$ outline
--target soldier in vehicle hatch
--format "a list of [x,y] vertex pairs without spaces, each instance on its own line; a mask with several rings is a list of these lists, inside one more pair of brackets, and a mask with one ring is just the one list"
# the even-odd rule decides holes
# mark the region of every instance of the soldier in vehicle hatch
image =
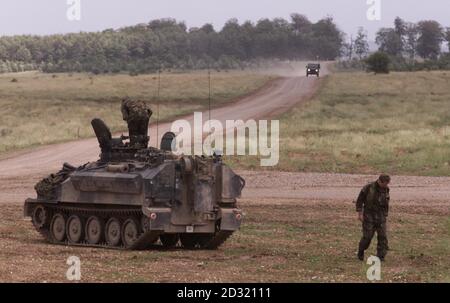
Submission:
[[133,100],[126,98],[122,101],[121,112],[122,110],[123,120],[127,121],[129,132],[130,142],[130,146],[138,148],[147,148],[149,140],[148,134],[148,130],[149,120],[152,114],[151,110],[144,101],[137,100]]
[[380,175],[377,181],[370,183],[363,187],[358,197],[356,204],[356,210],[358,213],[358,218],[362,223],[363,235],[359,243],[358,256],[359,260],[364,260],[364,251],[369,247],[375,232],[377,233],[377,255],[383,262],[388,249],[388,242],[386,230],[386,224],[389,208],[389,199],[390,201],[389,190],[390,176],[386,175]]

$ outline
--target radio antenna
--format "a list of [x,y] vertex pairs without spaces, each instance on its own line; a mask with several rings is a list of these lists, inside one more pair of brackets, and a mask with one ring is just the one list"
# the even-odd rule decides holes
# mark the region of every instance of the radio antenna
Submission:
[[156,122],[156,128],[157,126],[156,133],[156,147],[158,147],[159,135],[159,111],[160,95],[160,91],[161,69],[159,66],[158,70],[158,74],[157,89],[157,97]]
[[208,63],[208,114],[209,126],[211,132],[211,73],[210,66]]

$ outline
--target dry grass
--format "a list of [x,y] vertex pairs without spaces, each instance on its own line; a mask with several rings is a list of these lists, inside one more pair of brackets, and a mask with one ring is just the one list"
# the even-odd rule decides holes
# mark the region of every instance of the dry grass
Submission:
[[[115,75],[61,74],[52,75],[33,72],[0,75],[0,152],[24,148],[29,146],[45,144],[93,136],[89,121],[95,117],[103,118],[114,132],[126,129],[126,124],[121,120],[120,101],[124,96],[142,99],[148,102],[155,109],[157,101],[157,75],[153,74],[133,77],[121,74]],[[208,78],[206,72],[169,74],[163,73],[161,77],[160,104],[160,119],[164,120],[206,107],[208,100]],[[271,77],[261,74],[234,71],[232,72],[212,72],[212,101],[215,106],[230,101],[255,90],[264,85]],[[14,77],[18,82],[11,82]]]
[[[360,228],[352,210],[354,206],[349,202],[337,201],[278,200],[262,204],[258,201],[244,200],[241,204],[247,215],[241,230],[233,235],[218,251],[156,250],[128,252],[102,249],[66,247],[45,243],[33,229],[30,222],[23,221],[21,217],[21,205],[5,204],[0,215],[0,281],[65,281],[65,274],[68,268],[65,262],[70,255],[78,256],[81,260],[82,282],[102,281],[115,282],[282,282],[367,282],[366,273],[368,265],[355,259],[356,246],[360,236]],[[450,282],[450,264],[448,259],[450,248],[448,232],[450,225],[448,209],[428,201],[426,211],[420,202],[406,202],[394,205],[389,223],[391,251],[382,266],[382,282]],[[373,243],[368,254],[375,254],[375,248]]]
[[[317,95],[305,105],[299,106],[280,118],[280,162],[276,170],[357,173],[377,173],[384,171],[393,174],[434,175],[450,176],[450,72],[417,72],[415,73],[392,73],[388,75],[375,75],[363,73],[336,73],[326,79]],[[258,168],[258,159],[250,158],[240,159],[237,166],[249,168]]]

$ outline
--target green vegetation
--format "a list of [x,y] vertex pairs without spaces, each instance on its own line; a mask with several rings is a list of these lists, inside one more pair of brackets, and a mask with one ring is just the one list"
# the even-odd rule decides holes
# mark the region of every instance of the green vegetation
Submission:
[[283,118],[280,131],[282,135],[281,145],[282,150],[280,166],[284,169],[354,173],[358,172],[377,173],[381,171],[399,174],[450,175],[450,102],[450,74],[443,72],[419,72],[415,73],[397,73],[375,76],[362,73],[340,73],[329,77],[320,93],[305,107],[299,107]]
[[198,28],[187,28],[185,24],[172,19],[153,20],[146,24],[126,27],[115,30],[109,29],[100,32],[42,36],[13,36],[0,38],[0,72],[15,72],[33,69],[40,69],[46,72],[85,72],[102,73],[126,71],[132,74],[152,72],[161,69],[204,69],[210,67],[218,69],[241,68],[257,63],[261,59],[298,59],[318,56],[322,59],[333,59],[339,56],[343,36],[330,16],[313,23],[302,15],[292,13],[290,21],[280,18],[259,20],[256,24],[248,21],[240,25],[236,19],[230,19],[220,31],[216,31],[210,23]]
[[[389,55],[391,63],[389,69],[397,71],[443,70],[450,70],[450,52],[443,52],[443,45],[445,42],[450,48],[450,27],[446,28],[434,20],[429,20],[421,21],[417,23],[407,22],[399,17],[396,17],[393,28],[381,28],[377,33],[376,38],[376,42],[379,47],[379,51]],[[350,39],[349,43],[344,43],[343,54],[343,59],[338,66],[342,69],[346,70],[365,69],[365,61],[362,59],[368,55],[368,51],[367,36],[361,27],[356,40]],[[354,57],[357,55],[358,59]]]
[[382,52],[376,52],[368,57],[366,60],[367,68],[368,71],[373,72],[376,74],[381,73],[389,73],[389,64],[390,60],[388,55]]
[[[374,173],[385,172],[395,174],[430,175],[450,175],[450,72],[431,72],[397,73],[376,75],[364,73],[336,73],[326,78],[318,94],[306,104],[298,106],[280,118],[280,164],[272,169],[276,170],[353,173]],[[259,167],[259,160],[255,157],[240,157],[231,162],[234,166],[253,169]]]
[[[157,87],[158,79],[156,74],[133,77],[124,74],[92,76],[87,74],[58,74],[52,75],[33,72],[6,74],[0,75],[0,153],[30,146],[93,136],[90,122],[92,118],[97,117],[104,119],[113,131],[121,131],[127,128],[121,116],[120,101],[125,96],[141,99],[149,102],[155,113],[150,123],[156,120]],[[160,101],[160,119],[164,120],[199,109],[206,108],[208,101],[208,78],[205,72],[193,72],[189,73],[171,74],[162,73],[161,78]],[[216,106],[258,89],[272,78],[269,76],[244,72],[212,72],[212,104]]]

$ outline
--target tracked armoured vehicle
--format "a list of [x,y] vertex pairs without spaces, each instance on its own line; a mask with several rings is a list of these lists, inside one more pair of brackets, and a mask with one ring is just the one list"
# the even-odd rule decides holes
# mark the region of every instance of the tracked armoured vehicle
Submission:
[[92,124],[100,145],[101,151],[99,160],[76,167],[65,163],[62,169],[39,182],[36,186],[37,198],[27,199],[24,206],[24,215],[31,218],[32,223],[48,242],[58,244],[126,249],[144,249],[154,246],[214,249],[221,245],[230,235],[240,227],[242,213],[236,203],[245,184],[244,180],[223,163],[220,156],[177,156],[169,150],[174,139],[174,133],[166,133],[161,142],[161,149],[149,147],[136,147],[127,142],[128,137],[113,138],[107,126],[99,119],[93,119]]

